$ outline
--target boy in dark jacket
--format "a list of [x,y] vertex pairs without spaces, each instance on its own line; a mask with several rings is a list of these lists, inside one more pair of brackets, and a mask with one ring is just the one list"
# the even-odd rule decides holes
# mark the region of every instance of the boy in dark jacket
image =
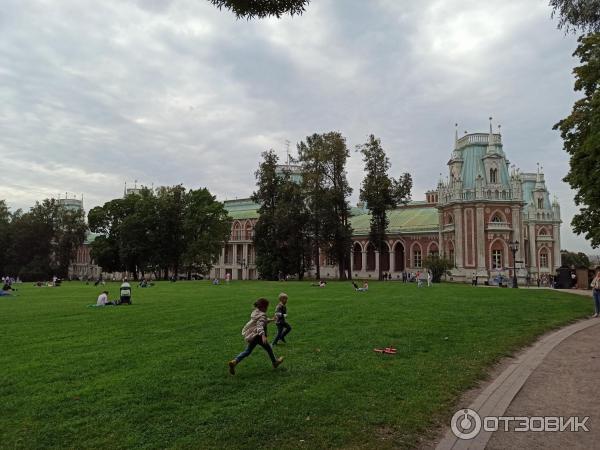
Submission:
[[280,293],[279,298],[279,302],[276,307],[275,314],[275,321],[278,331],[272,345],[276,345],[280,341],[286,343],[285,338],[287,334],[292,330],[291,326],[287,323],[286,319],[287,315],[287,308],[286,306],[288,298],[287,294],[283,293]]

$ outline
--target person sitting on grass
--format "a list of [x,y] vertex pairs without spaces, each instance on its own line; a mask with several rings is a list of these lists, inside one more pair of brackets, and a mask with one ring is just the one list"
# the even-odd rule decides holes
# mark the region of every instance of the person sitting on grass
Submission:
[[362,288],[359,288],[357,284],[354,282],[352,282],[353,286],[354,287],[356,291],[360,292],[364,292],[368,291],[368,283],[369,282],[365,281]]
[[104,291],[98,296],[96,306],[100,306],[113,305],[116,303],[109,301],[108,296],[108,291]]
[[277,368],[283,361],[283,357],[276,358],[270,345],[267,338],[267,324],[273,320],[267,318],[267,313],[269,302],[266,298],[259,298],[254,304],[254,309],[251,314],[251,318],[242,329],[242,335],[247,343],[247,348],[241,353],[228,363],[230,375],[235,375],[235,368],[242,360],[249,356],[257,345],[260,345],[268,354],[274,368]]
[[287,307],[288,295],[284,293],[279,293],[279,302],[277,306],[276,305],[275,318],[274,318],[278,331],[272,345],[277,345],[278,341],[286,343],[285,338],[292,328],[286,320],[287,314]]
[[9,290],[0,290],[0,297],[5,296],[11,296],[13,295],[11,291]]

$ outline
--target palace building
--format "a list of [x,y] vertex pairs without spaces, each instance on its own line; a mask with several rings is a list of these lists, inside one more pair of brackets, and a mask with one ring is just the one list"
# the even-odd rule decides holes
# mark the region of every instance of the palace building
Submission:
[[[466,281],[477,275],[480,282],[487,281],[492,282],[500,275],[511,278],[515,267],[520,283],[530,276],[532,280],[545,274],[553,274],[560,265],[560,208],[556,198],[552,203],[540,168],[534,173],[521,172],[511,165],[504,151],[500,133],[492,133],[491,124],[489,133],[472,133],[456,139],[448,164],[448,177],[446,181],[440,180],[436,188],[426,193],[426,201],[415,201],[389,212],[389,222],[387,245],[381,259],[382,269],[395,279],[400,278],[403,271],[416,272],[423,269],[423,261],[429,255],[440,255],[453,261],[455,268],[450,272],[453,281]],[[232,218],[231,235],[210,275],[217,278],[256,279],[255,253],[252,241],[258,206],[249,199],[225,201],[225,206]],[[359,205],[352,209],[351,225],[354,231],[351,264],[352,275],[356,278],[378,278],[380,256],[369,239],[370,216],[364,205]],[[321,259],[321,277],[338,278],[338,268],[322,254]],[[516,250],[515,261],[510,247],[511,243]]]

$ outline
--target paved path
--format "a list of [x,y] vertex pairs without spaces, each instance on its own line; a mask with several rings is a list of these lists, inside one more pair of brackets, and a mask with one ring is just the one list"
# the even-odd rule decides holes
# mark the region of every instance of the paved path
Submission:
[[504,415],[513,417],[522,416],[589,416],[587,423],[590,432],[508,432],[500,431],[493,434],[486,448],[496,450],[513,448],[542,449],[600,449],[600,320],[593,319],[597,324],[580,331],[566,339],[553,350],[533,372],[508,408]]
[[566,433],[534,432],[529,433],[503,432],[491,433],[482,431],[472,440],[458,440],[450,429],[438,446],[438,450],[528,448],[532,449],[571,448],[600,449],[600,319],[588,319],[569,326],[545,336],[507,365],[503,372],[479,394],[469,407],[481,416],[573,416],[591,416],[587,423],[592,432]]

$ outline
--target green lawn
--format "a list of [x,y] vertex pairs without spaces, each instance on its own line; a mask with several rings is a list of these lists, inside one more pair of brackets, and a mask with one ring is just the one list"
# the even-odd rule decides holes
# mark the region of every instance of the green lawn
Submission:
[[[226,448],[391,448],[416,446],[436,426],[450,417],[459,394],[484,376],[486,368],[501,357],[534,340],[539,334],[589,314],[591,305],[587,298],[546,290],[482,288],[446,284],[422,289],[398,283],[371,283],[369,293],[355,293],[348,283],[330,283],[323,290],[300,282],[234,282],[230,285],[213,286],[206,282],[159,283],[151,289],[134,288],[133,306],[88,308],[100,291],[96,286],[72,282],[57,288],[21,287],[16,298],[0,298],[0,448]],[[274,371],[261,347],[239,365],[235,378],[228,374],[225,363],[245,347],[240,332],[257,297],[264,296],[273,301],[268,313],[273,313],[276,296],[282,290],[289,294],[288,318],[293,328],[286,346],[276,347],[276,354],[285,357],[285,363]],[[399,348],[396,356],[375,354],[372,348],[390,345]],[[107,285],[111,299],[118,293],[118,284]]]

